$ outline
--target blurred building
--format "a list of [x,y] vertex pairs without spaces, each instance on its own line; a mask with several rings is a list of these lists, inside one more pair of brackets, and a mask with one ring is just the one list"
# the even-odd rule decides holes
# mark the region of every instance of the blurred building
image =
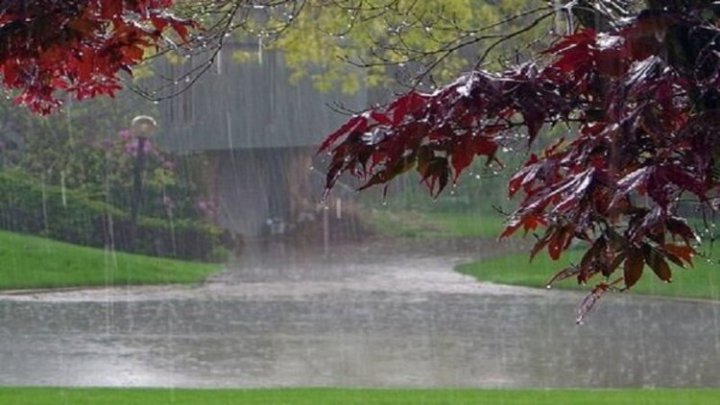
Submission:
[[[349,97],[338,92],[320,93],[307,78],[294,85],[290,81],[290,74],[279,52],[263,52],[255,62],[240,63],[233,61],[231,55],[240,45],[227,45],[211,68],[185,92],[159,105],[161,130],[158,141],[165,149],[178,154],[204,153],[210,163],[205,177],[217,199],[217,221],[219,225],[248,237],[285,233],[296,224],[313,218],[322,192],[323,177],[322,168],[313,169],[313,158],[322,139],[348,118],[329,107],[337,102],[354,111],[367,107],[367,95],[365,91]],[[157,72],[167,80],[182,80],[188,69],[196,68],[191,61],[183,64],[162,63]]]

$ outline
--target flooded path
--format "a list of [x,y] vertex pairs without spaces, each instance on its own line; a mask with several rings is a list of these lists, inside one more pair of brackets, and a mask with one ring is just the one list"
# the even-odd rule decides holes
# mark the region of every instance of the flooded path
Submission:
[[445,246],[393,246],[380,242],[334,250],[331,258],[311,249],[265,246],[203,285],[190,287],[144,287],[11,295],[0,295],[0,385],[219,387],[337,386],[352,387],[720,387],[720,305],[716,303],[667,300],[636,296],[608,296],[584,326],[574,325],[574,310],[583,294],[482,284],[452,271],[453,264],[501,252],[499,246],[468,241]]

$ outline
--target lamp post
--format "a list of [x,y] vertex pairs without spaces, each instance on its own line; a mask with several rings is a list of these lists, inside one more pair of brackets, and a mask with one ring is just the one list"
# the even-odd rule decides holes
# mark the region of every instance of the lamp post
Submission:
[[137,139],[137,144],[136,155],[133,168],[133,186],[130,204],[130,214],[129,247],[133,249],[136,247],[137,227],[142,199],[143,186],[142,182],[145,169],[146,157],[145,148],[148,140],[155,132],[157,128],[157,123],[152,117],[144,115],[140,115],[133,118],[130,128],[131,132]]

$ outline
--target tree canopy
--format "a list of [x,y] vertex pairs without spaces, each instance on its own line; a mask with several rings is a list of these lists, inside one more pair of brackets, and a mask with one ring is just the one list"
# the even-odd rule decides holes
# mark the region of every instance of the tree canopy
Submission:
[[174,31],[181,41],[186,41],[192,21],[177,18],[167,12],[174,0],[136,0],[130,1],[96,0],[63,1],[47,0],[28,1],[4,1],[0,3],[0,71],[4,88],[18,91],[15,101],[41,113],[49,113],[61,104],[56,91],[62,90],[81,99],[102,95],[113,95],[122,87],[118,75],[120,71],[131,72],[131,68],[143,59],[146,48],[168,39],[168,30]]
[[[505,1],[500,5],[484,0],[460,0],[419,2],[412,0],[185,0],[138,0],[130,1],[84,0],[70,1],[39,0],[30,2],[0,2],[0,70],[3,86],[17,102],[43,114],[56,110],[68,94],[83,99],[100,95],[113,95],[130,82],[123,79],[122,72],[132,76],[142,62],[159,54],[173,53],[188,57],[202,52],[207,63],[200,63],[181,80],[176,79],[159,89],[134,88],[146,97],[157,100],[182,92],[213,63],[218,51],[226,41],[257,42],[257,49],[269,48],[282,50],[287,64],[296,78],[308,76],[322,89],[339,87],[346,92],[355,92],[363,85],[388,84],[391,80],[388,67],[407,66],[409,80],[419,70],[431,71],[439,81],[449,79],[460,69],[469,68],[467,56],[456,51],[485,39],[498,37],[503,27],[493,24],[507,14],[516,12],[524,2],[519,0]],[[254,59],[251,51],[235,51],[235,60]]]
[[[281,50],[295,77],[308,76],[322,89],[337,87],[346,92],[354,92],[364,85],[393,85],[397,81],[407,85],[420,80],[441,82],[452,79],[459,71],[471,68],[472,58],[470,52],[462,52],[463,48],[470,48],[482,41],[503,36],[503,30],[517,26],[524,21],[520,13],[528,2],[520,0],[497,2],[482,0],[450,0],[438,1],[388,0],[361,1],[353,0],[303,0],[303,9],[293,20],[292,24],[270,46]],[[510,15],[516,15],[514,19],[503,26],[497,23]],[[254,29],[260,33],[266,28],[264,24]]]
[[[476,157],[484,157],[489,165],[499,164],[501,146],[521,133],[532,149],[540,132],[550,127],[563,127],[564,136],[533,154],[509,182],[508,196],[523,195],[517,210],[511,214],[502,238],[519,231],[540,232],[531,253],[532,257],[544,249],[555,260],[577,240],[587,245],[581,262],[556,274],[550,282],[575,276],[581,284],[601,277],[578,311],[579,322],[602,294],[611,289],[629,289],[640,279],[646,266],[663,281],[671,282],[671,265],[691,266],[699,238],[680,210],[682,200],[692,199],[709,212],[716,209],[720,173],[718,166],[720,145],[715,138],[719,129],[720,77],[719,6],[713,1],[648,2],[640,6],[618,1],[570,2],[560,10],[573,19],[567,32],[530,61],[493,72],[478,67],[433,92],[409,91],[388,104],[357,115],[327,138],[320,149],[332,155],[326,184],[330,189],[344,172],[365,179],[361,189],[386,182],[414,169],[434,196],[456,180]],[[537,18],[550,18],[559,10],[550,5]]]

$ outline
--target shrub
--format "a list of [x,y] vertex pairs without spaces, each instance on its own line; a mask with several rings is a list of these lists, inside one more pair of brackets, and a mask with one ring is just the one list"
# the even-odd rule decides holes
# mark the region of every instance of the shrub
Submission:
[[132,248],[127,237],[131,226],[129,214],[109,204],[91,200],[85,194],[72,190],[62,190],[57,187],[43,185],[17,171],[0,171],[0,229],[43,236],[75,244],[98,247],[110,247],[120,250],[149,255],[199,260],[217,259],[216,251],[219,247],[234,248],[235,236],[210,224],[182,219],[171,221],[167,219],[142,217],[139,221],[137,229],[137,243]]

